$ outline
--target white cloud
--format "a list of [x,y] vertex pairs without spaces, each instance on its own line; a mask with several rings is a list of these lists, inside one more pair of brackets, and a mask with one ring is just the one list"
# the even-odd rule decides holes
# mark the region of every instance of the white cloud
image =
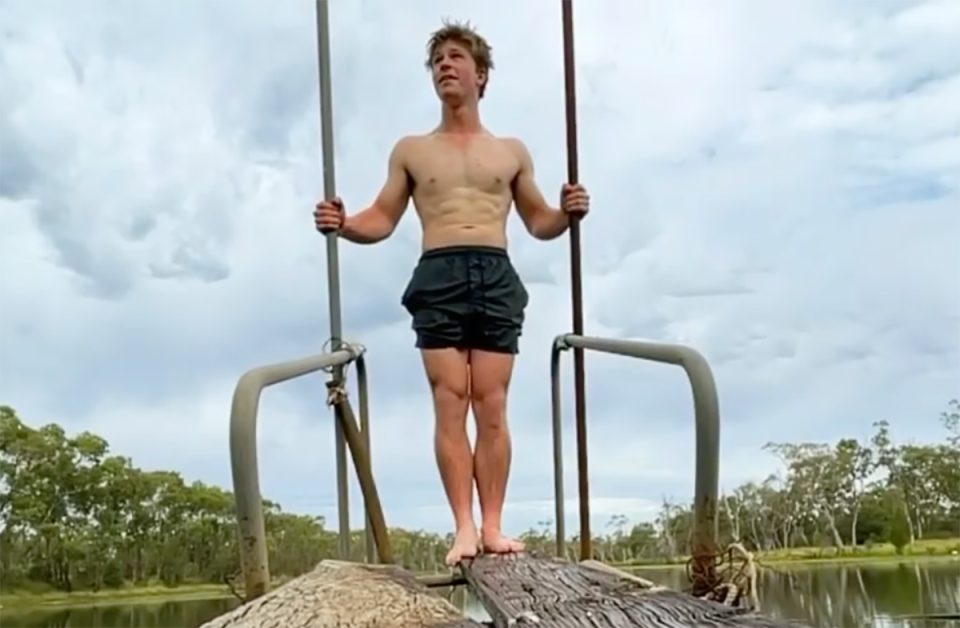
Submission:
[[[938,410],[960,391],[960,293],[957,286],[960,164],[960,10],[955,2],[625,2],[610,0],[576,4],[581,176],[592,192],[596,209],[584,226],[585,306],[588,333],[689,343],[701,349],[716,369],[723,412],[723,484],[762,477],[775,467],[758,449],[765,441],[864,437],[875,419],[888,419],[903,437],[936,438]],[[228,485],[227,417],[233,384],[246,368],[317,352],[327,335],[324,243],[310,229],[309,210],[321,187],[312,2],[86,3],[82,12],[64,2],[4,2],[0,57],[0,297],[0,397],[32,423],[59,421],[71,430],[93,429],[144,467],[180,469],[189,477]],[[560,15],[539,2],[505,4],[423,1],[415,3],[332,2],[338,190],[354,210],[369,202],[382,180],[386,155],[397,136],[431,129],[438,109],[422,67],[423,41],[444,15],[471,19],[492,41],[497,64],[482,113],[493,132],[523,137],[534,155],[542,188],[553,196],[565,174]],[[408,216],[392,240],[375,247],[340,246],[346,335],[368,346],[373,393],[374,460],[390,523],[444,530],[449,523],[432,458],[430,406],[400,295],[418,254],[417,222]],[[663,495],[690,496],[694,466],[692,406],[681,370],[591,354],[588,375],[593,512],[598,530],[615,512],[648,519]],[[569,326],[567,243],[535,243],[510,222],[512,254],[529,285],[531,304],[511,401],[515,459],[507,523],[516,532],[553,516],[548,364],[550,341]],[[334,516],[333,431],[319,376],[267,391],[261,414],[261,467],[263,491],[289,508]],[[575,462],[571,410],[565,408],[568,529],[576,527]],[[570,406],[569,356],[565,356],[564,396]]]

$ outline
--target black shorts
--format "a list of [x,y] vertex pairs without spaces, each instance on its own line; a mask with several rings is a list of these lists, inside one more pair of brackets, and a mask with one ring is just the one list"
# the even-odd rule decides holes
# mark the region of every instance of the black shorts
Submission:
[[504,249],[484,246],[457,246],[429,250],[423,254],[400,301],[412,316],[412,326],[417,336],[417,347],[423,349],[457,348],[516,354],[529,296]]

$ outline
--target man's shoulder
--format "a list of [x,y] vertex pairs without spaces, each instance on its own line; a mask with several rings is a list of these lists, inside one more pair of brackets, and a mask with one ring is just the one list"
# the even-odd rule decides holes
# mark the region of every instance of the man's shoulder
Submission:
[[416,146],[421,143],[425,136],[423,135],[404,135],[395,142],[394,150],[407,150]]
[[509,149],[512,154],[518,159],[521,164],[525,164],[531,161],[531,156],[529,150],[524,142],[519,138],[511,136],[498,137],[502,145]]
[[524,142],[520,139],[516,137],[512,136],[502,136],[490,134],[497,141],[502,144],[512,148],[520,148],[525,147]]
[[406,146],[419,144],[426,140],[430,137],[430,134],[410,134],[400,137],[395,144],[400,145],[406,145]]
[[406,135],[399,138],[396,142],[393,149],[393,155],[402,161],[405,161],[412,157],[417,151],[422,150],[425,141],[429,138],[429,134],[421,134],[417,135]]

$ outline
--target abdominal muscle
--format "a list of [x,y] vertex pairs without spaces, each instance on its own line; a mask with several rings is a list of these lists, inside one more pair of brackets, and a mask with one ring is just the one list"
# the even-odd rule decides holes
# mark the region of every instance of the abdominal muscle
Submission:
[[507,245],[506,232],[506,220],[512,199],[509,194],[490,193],[468,188],[456,188],[423,198],[415,198],[415,205],[422,224],[423,234],[423,251],[452,246],[487,246],[505,249]]

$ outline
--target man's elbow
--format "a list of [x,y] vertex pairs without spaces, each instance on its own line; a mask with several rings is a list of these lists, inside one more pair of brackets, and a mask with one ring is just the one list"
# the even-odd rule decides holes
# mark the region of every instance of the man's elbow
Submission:
[[543,241],[547,241],[555,239],[564,233],[570,225],[566,214],[560,210],[548,208],[543,208],[535,214],[529,225],[529,230],[532,236],[537,239]]
[[542,241],[548,241],[558,238],[561,232],[556,232],[541,226],[531,228],[530,231],[531,235],[536,239]]
[[396,222],[391,219],[388,213],[376,204],[345,220],[341,235],[344,239],[359,244],[372,244],[382,241],[391,235],[396,227]]

